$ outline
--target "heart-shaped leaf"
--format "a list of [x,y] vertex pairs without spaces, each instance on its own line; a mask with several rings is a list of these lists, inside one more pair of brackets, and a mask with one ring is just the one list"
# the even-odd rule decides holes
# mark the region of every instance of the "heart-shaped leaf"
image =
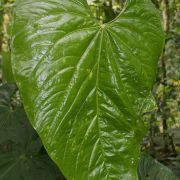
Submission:
[[15,19],[13,27],[13,69],[17,83],[21,92],[27,113],[33,125],[39,134],[48,152],[52,158],[58,165],[64,174],[69,180],[100,179],[136,179],[137,162],[139,154],[139,143],[146,130],[142,117],[143,113],[150,110],[154,107],[154,101],[151,94],[151,90],[155,77],[157,62],[159,56],[162,50],[164,40],[160,20],[159,14],[150,0],[128,0],[122,13],[112,21],[102,25],[93,17],[87,4],[86,0],[18,0],[15,12]]

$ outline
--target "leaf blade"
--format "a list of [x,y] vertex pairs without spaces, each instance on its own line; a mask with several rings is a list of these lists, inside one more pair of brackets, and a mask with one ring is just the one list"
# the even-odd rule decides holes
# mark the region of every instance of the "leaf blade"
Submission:
[[[33,125],[40,135],[46,148],[53,159],[59,166],[68,179],[94,179],[92,178],[106,179],[113,178],[136,179],[136,170],[139,151],[139,141],[145,132],[146,128],[140,115],[150,109],[154,106],[151,90],[155,75],[157,59],[161,52],[163,44],[163,35],[158,14],[149,0],[128,1],[124,11],[115,20],[102,26],[99,25],[90,14],[86,1],[70,0],[63,1],[51,0],[42,1],[28,0],[28,3],[21,0],[16,11],[16,18],[14,26],[14,31],[13,66],[15,77],[24,100],[26,110]],[[147,17],[149,18],[149,23],[144,23]],[[21,33],[17,33],[19,28],[23,29]],[[149,34],[155,34],[150,39]],[[142,133],[138,128],[142,128]],[[147,4],[150,8],[146,8]]]

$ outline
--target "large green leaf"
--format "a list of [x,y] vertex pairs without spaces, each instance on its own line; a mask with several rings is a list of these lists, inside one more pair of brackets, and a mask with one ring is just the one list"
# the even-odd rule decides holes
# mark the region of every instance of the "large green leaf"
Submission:
[[27,180],[54,180],[59,179],[59,180],[63,179],[58,169],[51,160],[47,154],[44,150],[40,139],[35,131],[31,126],[28,121],[25,113],[23,108],[20,104],[14,107],[10,106],[10,102],[13,95],[16,92],[17,88],[14,84],[6,84],[0,87],[0,180],[20,180],[24,179]]
[[70,180],[99,179],[120,179],[131,180],[136,179],[137,162],[139,154],[139,142],[146,131],[146,127],[142,119],[142,114],[154,108],[154,101],[151,94],[151,90],[155,77],[157,60],[162,50],[163,44],[163,34],[161,26],[159,14],[150,0],[128,0],[123,11],[117,18],[110,22],[102,25],[92,16],[86,0],[18,0],[16,6],[13,33],[13,69],[17,83],[21,92],[27,113],[33,125],[39,134],[49,154],[58,165],[66,177]]

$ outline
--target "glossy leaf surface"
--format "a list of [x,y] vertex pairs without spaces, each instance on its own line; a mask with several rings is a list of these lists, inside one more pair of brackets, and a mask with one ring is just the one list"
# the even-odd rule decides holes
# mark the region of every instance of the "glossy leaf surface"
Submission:
[[154,106],[154,102],[151,94],[151,90],[155,77],[157,61],[163,46],[163,34],[161,26],[159,14],[153,5],[149,0],[128,0],[122,13],[114,20],[106,24],[100,25],[98,21],[92,16],[86,0],[18,0],[15,17],[13,32],[13,68],[16,80],[21,92],[27,113],[33,125],[39,134],[47,150],[52,158],[58,165],[64,174],[69,180],[100,179],[136,179],[137,162],[139,154],[139,143],[146,130],[146,128],[141,117],[144,112],[151,110]]

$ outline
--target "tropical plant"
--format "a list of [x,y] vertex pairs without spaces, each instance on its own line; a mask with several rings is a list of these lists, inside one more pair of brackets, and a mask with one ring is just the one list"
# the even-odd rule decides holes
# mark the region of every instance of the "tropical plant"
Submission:
[[29,180],[52,180],[63,179],[61,174],[56,166],[51,160],[44,149],[40,139],[35,131],[30,124],[25,113],[21,102],[17,98],[17,88],[15,84],[5,84],[0,87],[0,180],[18,180],[22,179]]
[[142,152],[141,157],[139,164],[138,175],[139,180],[179,180],[179,178],[168,168],[152,158],[151,156],[145,153],[143,153]]
[[87,179],[136,179],[137,163],[138,165],[140,141],[145,134],[147,128],[146,124],[143,120],[143,114],[155,108],[155,104],[151,92],[155,78],[158,58],[161,54],[164,42],[164,34],[162,30],[159,13],[150,0],[145,0],[127,1],[121,13],[113,20],[104,24],[100,23],[91,13],[90,9],[86,1],[78,0],[48,0],[44,1],[40,0],[17,0],[13,30],[12,57],[13,69],[16,81],[21,93],[27,114],[33,126],[37,131],[41,138],[49,154],[59,167],[67,178],[76,180]]

